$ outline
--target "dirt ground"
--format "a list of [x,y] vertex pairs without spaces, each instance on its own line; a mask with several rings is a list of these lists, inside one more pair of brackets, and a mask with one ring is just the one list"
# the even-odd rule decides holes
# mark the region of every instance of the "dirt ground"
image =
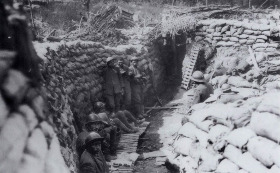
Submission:
[[[159,134],[157,133],[159,129],[163,124],[163,118],[164,116],[168,116],[170,115],[168,111],[162,111],[155,110],[148,113],[149,117],[145,119],[150,122],[150,124],[146,131],[141,137],[138,144],[138,151],[137,149],[138,154],[146,153],[159,150],[162,146],[160,142]],[[178,171],[171,167],[166,168],[168,167],[165,165],[160,165],[162,166],[155,165],[156,159],[157,158],[150,158],[145,160],[141,159],[141,155],[137,161],[136,161],[133,172],[138,173],[159,173],[157,172],[164,173],[177,173]],[[164,103],[166,103],[170,100],[172,100],[176,92],[176,85],[171,86],[170,85],[162,98]]]

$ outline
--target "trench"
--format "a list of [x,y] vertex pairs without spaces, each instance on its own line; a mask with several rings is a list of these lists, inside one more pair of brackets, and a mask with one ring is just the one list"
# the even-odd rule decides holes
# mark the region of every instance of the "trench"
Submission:
[[[165,77],[166,81],[165,86],[163,91],[160,95],[160,99],[162,100],[163,106],[174,99],[175,95],[182,90],[181,85],[182,80],[183,76],[182,71],[183,63],[184,59],[189,56],[195,43],[186,43],[187,36],[186,33],[181,33],[173,38],[169,37],[165,38],[159,38],[158,43],[159,41],[160,46],[166,46],[164,47],[159,47],[162,52],[163,60],[166,65]],[[145,159],[143,157],[143,153],[147,153],[151,152],[158,151],[163,147],[163,145],[160,140],[160,135],[159,137],[158,130],[163,126],[163,118],[171,116],[172,110],[156,110],[147,110],[148,114],[148,118],[145,119],[151,124],[147,128],[145,132],[139,137],[137,152],[140,156],[137,160],[133,168],[133,172],[140,173],[155,172],[170,173],[175,173],[180,172],[178,168],[167,161],[162,165],[156,165],[156,157],[153,157]],[[203,51],[199,51],[198,59],[196,64],[194,70],[200,70],[205,71],[207,64],[206,60],[205,62]],[[166,45],[161,45],[164,41],[160,39],[166,39]],[[154,105],[158,105],[157,103]]]

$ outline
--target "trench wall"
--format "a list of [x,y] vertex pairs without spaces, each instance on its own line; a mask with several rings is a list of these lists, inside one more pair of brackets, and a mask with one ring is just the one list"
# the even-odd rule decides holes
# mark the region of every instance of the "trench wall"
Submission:
[[198,41],[203,40],[207,41],[213,45],[219,47],[230,47],[251,46],[255,52],[271,52],[275,51],[278,46],[278,44],[273,41],[271,37],[279,37],[280,25],[279,21],[263,19],[251,21],[248,20],[244,21],[231,20],[219,19],[212,19],[206,20],[199,21],[196,34],[195,40]]
[[130,46],[112,47],[104,46],[100,43],[88,41],[75,41],[71,42],[57,43],[51,47],[42,44],[36,46],[37,50],[43,52],[41,55],[44,59],[44,65],[42,66],[42,70],[45,80],[44,87],[45,85],[48,101],[48,106],[52,115],[52,119],[50,121],[54,123],[54,128],[59,137],[62,153],[67,165],[75,171],[77,160],[75,144],[77,135],[81,129],[83,117],[93,112],[93,101],[102,100],[103,94],[103,82],[104,84],[103,74],[105,70],[107,57],[111,56],[118,58],[123,57],[127,63],[131,57],[131,54],[140,58],[139,64],[145,73],[149,81],[145,90],[148,95],[151,85],[151,77],[148,70],[152,67],[154,69],[155,83],[157,88],[162,88],[163,77],[162,73],[164,69],[159,60],[159,53],[156,49],[155,45],[151,44],[146,45],[145,47],[150,46],[149,49],[143,48],[137,50]]
[[8,56],[5,57],[5,52],[1,50],[1,57],[0,62],[1,66],[0,85],[0,142],[0,172],[7,173],[69,173],[69,171],[62,156],[60,149],[60,144],[57,136],[53,128],[53,124],[47,120],[52,116],[46,110],[43,92],[40,88],[31,85],[32,81],[20,71],[10,68],[14,61]]

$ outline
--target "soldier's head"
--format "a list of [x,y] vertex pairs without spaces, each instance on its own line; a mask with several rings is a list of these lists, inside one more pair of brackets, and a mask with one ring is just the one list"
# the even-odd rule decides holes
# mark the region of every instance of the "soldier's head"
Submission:
[[106,60],[107,66],[110,67],[114,67],[116,63],[116,59],[113,57],[108,57]]
[[123,58],[120,58],[118,61],[119,66],[123,67],[122,66],[124,65],[124,61]]
[[95,132],[90,132],[92,133],[89,133],[85,141],[85,148],[92,153],[98,153],[101,149],[101,143],[103,140],[103,139],[99,134]]
[[103,129],[106,125],[100,118],[97,114],[91,113],[93,114],[89,114],[87,117],[85,125],[85,129],[89,132],[97,132]]
[[200,71],[195,71],[190,78],[192,80],[197,84],[201,83],[205,83],[205,79],[203,73]]
[[105,103],[98,101],[99,102],[95,102],[94,105],[94,110],[96,113],[105,112]]
[[131,59],[131,63],[135,68],[138,64],[138,58],[136,57],[132,57]]

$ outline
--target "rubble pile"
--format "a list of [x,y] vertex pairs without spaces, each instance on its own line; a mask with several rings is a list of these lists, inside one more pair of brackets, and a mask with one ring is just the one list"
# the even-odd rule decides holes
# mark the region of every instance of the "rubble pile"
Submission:
[[271,20],[263,19],[251,21],[247,20],[241,21],[234,20],[216,19],[212,19],[208,20],[202,20],[198,22],[197,26],[197,30],[195,39],[196,41],[205,40],[214,45],[220,47],[230,47],[234,46],[238,47],[246,45],[252,46],[254,51],[263,52],[271,52],[275,51],[278,46],[278,44],[269,38],[274,37],[279,37],[280,29],[280,24],[278,20]]
[[14,61],[14,53],[6,51],[1,51],[1,60],[0,58],[1,70],[0,113],[0,168],[0,172],[10,173],[15,172],[23,172],[36,173],[40,172],[49,173],[68,173],[69,171],[65,163],[60,150],[60,143],[51,123],[48,121],[48,117],[52,117],[46,111],[42,92],[39,87],[35,87],[30,84],[33,82],[20,71],[12,68],[11,67]]

